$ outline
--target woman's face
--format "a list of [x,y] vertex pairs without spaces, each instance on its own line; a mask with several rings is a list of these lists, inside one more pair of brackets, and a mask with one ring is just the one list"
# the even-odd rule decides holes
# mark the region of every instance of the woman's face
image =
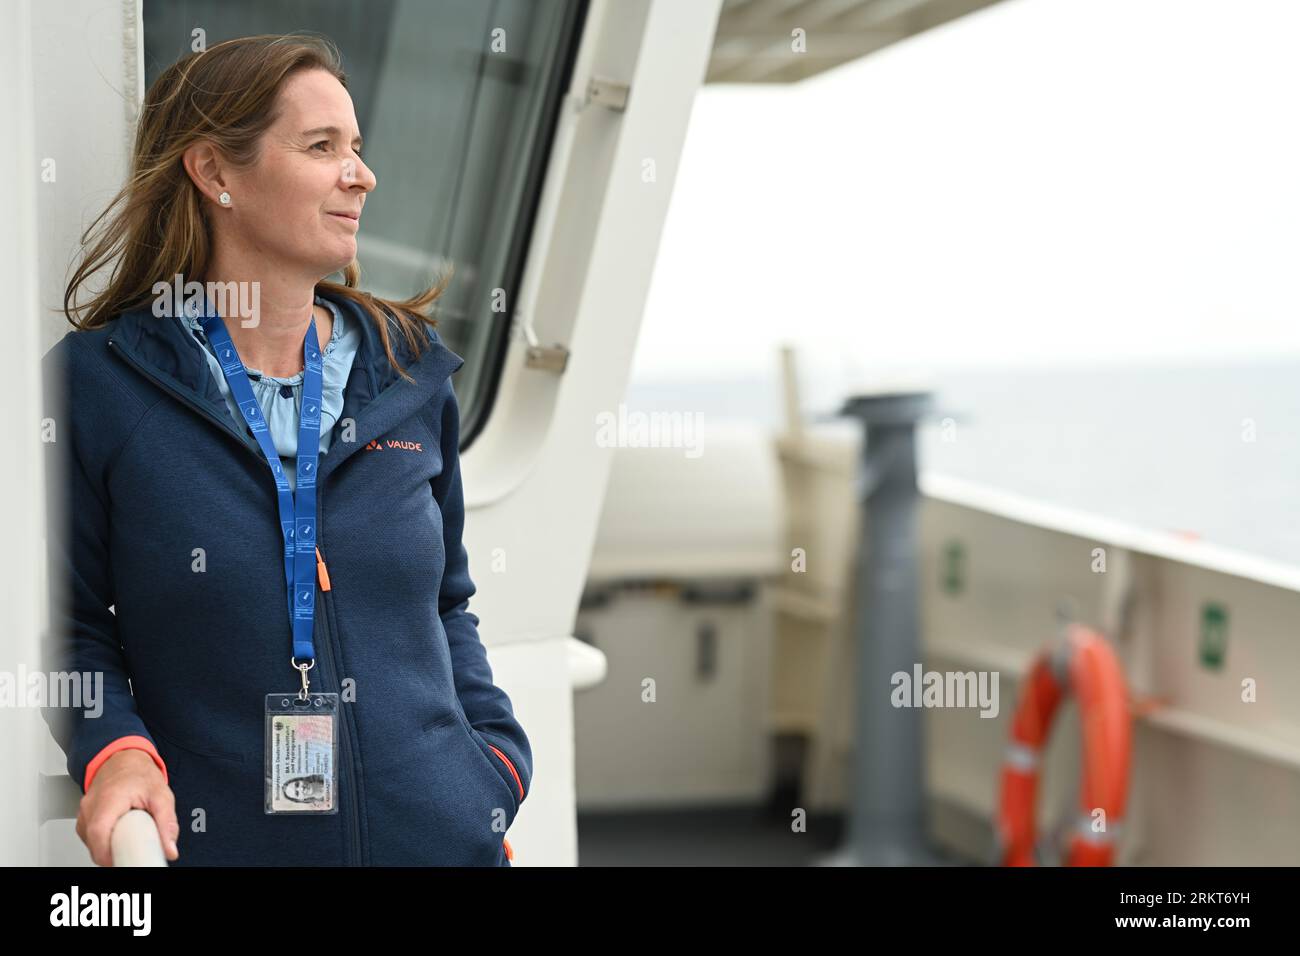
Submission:
[[243,254],[275,267],[303,271],[314,281],[343,268],[356,257],[360,214],[367,194],[376,187],[376,178],[361,159],[359,129],[350,95],[337,79],[325,71],[312,69],[292,75],[281,89],[278,120],[264,133],[257,165],[246,171],[227,171],[232,204],[214,210],[215,227]]

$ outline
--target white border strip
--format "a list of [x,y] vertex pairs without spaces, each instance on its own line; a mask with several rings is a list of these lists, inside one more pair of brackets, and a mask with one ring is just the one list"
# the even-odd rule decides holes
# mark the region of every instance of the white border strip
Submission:
[[1091,540],[1102,541],[1133,551],[1293,591],[1300,592],[1300,567],[1211,544],[1185,540],[1169,533],[1149,530],[1125,522],[1024,497],[989,486],[933,472],[921,472],[917,478],[922,495],[1030,525]]

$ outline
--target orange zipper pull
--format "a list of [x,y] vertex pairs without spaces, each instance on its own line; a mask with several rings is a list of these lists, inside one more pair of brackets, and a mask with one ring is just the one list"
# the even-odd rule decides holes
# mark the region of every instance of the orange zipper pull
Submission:
[[331,590],[331,585],[327,567],[318,546],[316,548],[318,578],[322,592]]

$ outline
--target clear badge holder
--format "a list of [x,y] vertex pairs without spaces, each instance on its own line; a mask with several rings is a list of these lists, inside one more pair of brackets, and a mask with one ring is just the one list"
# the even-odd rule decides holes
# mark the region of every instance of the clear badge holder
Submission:
[[339,694],[332,693],[303,693],[296,690],[278,694],[267,694],[265,706],[265,814],[313,813],[330,814],[338,812],[338,736]]

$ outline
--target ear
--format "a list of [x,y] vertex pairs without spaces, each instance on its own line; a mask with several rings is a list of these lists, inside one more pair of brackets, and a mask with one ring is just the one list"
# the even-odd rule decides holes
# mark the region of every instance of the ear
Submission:
[[214,203],[220,205],[218,196],[228,189],[229,184],[222,159],[214,145],[209,140],[200,140],[187,148],[182,157],[182,162],[187,173],[198,189]]

